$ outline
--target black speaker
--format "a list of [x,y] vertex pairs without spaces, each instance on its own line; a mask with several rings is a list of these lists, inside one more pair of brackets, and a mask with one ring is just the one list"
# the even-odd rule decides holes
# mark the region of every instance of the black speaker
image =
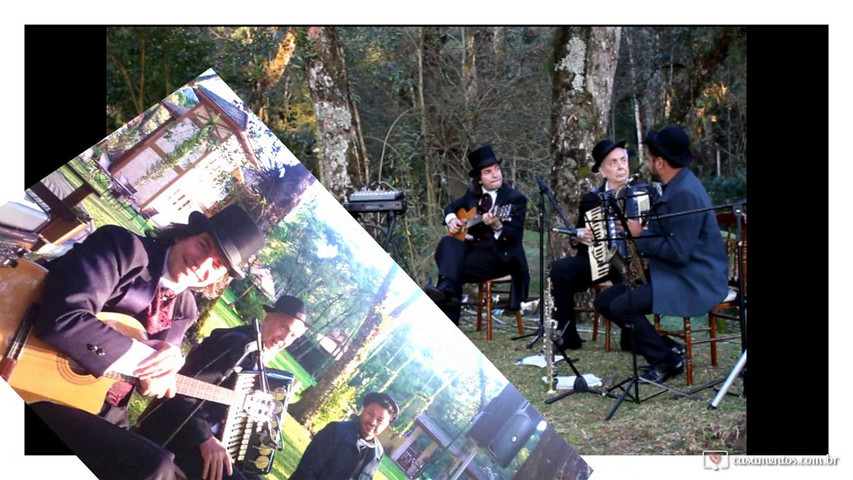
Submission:
[[536,430],[536,426],[542,421],[542,417],[528,401],[511,385],[507,385],[501,393],[489,402],[483,410],[474,420],[467,434],[474,441],[483,448],[504,468],[511,462]]

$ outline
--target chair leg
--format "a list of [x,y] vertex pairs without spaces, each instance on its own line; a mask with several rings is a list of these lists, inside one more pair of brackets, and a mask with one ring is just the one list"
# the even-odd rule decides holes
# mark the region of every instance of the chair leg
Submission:
[[476,331],[481,331],[482,327],[482,320],[483,298],[483,285],[478,283],[477,313]]
[[686,350],[685,355],[685,366],[687,385],[693,385],[692,345],[691,322],[691,317],[684,317],[684,323],[685,345]]
[[524,333],[524,328],[523,326],[521,312],[516,310],[515,314],[517,322],[518,329],[519,335],[523,335]]
[[605,352],[611,352],[611,321],[605,318]]
[[487,282],[486,287],[486,337],[487,341],[492,341],[492,286],[491,282]]
[[711,358],[711,365],[715,367],[717,366],[717,326],[716,317],[712,312],[708,314],[710,344]]
[[599,324],[598,326],[600,316],[599,312],[597,310],[593,310],[593,326],[592,341],[597,341]]

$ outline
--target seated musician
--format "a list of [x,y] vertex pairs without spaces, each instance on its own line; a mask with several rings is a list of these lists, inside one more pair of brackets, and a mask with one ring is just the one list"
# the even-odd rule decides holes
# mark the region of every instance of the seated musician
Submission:
[[705,188],[688,166],[691,159],[688,135],[678,126],[667,126],[658,131],[650,131],[643,142],[648,147],[646,164],[652,179],[663,184],[662,196],[652,205],[647,226],[634,219],[627,220],[627,224],[640,256],[648,263],[649,281],[629,289],[625,283],[617,284],[600,293],[593,304],[600,312],[623,328],[633,328],[635,349],[646,359],[650,367],[643,377],[654,382],[662,382],[684,371],[683,361],[656,331],[645,315],[652,313],[682,317],[704,315],[727,295],[727,260],[717,222],[713,210],[671,215],[710,207],[711,203]]
[[[604,198],[613,195],[617,188],[626,184],[630,177],[630,169],[628,152],[623,141],[615,143],[608,139],[603,139],[595,145],[592,151],[594,162],[591,170],[600,174],[602,178],[601,186],[583,195],[580,202],[576,228],[581,234],[572,238],[572,243],[577,249],[575,256],[559,259],[552,262],[550,266],[555,311],[553,318],[558,321],[558,329],[561,333],[557,340],[560,347],[571,349],[578,349],[582,347],[582,340],[577,331],[575,316],[575,294],[587,290],[591,285],[608,281],[618,283],[620,276],[615,268],[609,268],[606,276],[593,280],[589,249],[593,244],[594,233],[586,223],[585,214],[594,208],[602,206]],[[630,351],[630,336],[622,334],[622,348]],[[600,251],[609,249],[611,242],[598,244]],[[612,228],[607,228],[606,223],[602,226],[604,231],[612,232]]]
[[357,419],[329,423],[316,434],[306,449],[294,473],[290,476],[290,480],[318,480],[335,479],[368,480],[372,478],[378,468],[384,453],[383,447],[377,437],[391,423],[395,421],[399,413],[398,404],[385,392],[371,392],[364,397],[362,410]]
[[[235,204],[208,218],[196,211],[190,214],[188,224],[174,224],[144,238],[118,226],[103,226],[66,254],[50,263],[44,286],[43,302],[34,323],[35,335],[81,365],[97,378],[111,371],[137,377],[141,394],[159,397],[174,395],[177,372],[184,362],[180,346],[185,333],[197,316],[196,302],[191,292],[224,288],[233,276],[242,277],[241,265],[263,245],[265,238],[247,213]],[[125,430],[127,422],[126,407],[131,386],[119,381],[109,390],[100,419],[84,411],[49,402],[37,402],[31,406],[99,478],[146,478],[142,465],[149,449],[145,439]],[[127,314],[147,336],[148,340],[132,340],[105,325],[94,316],[101,311]],[[137,466],[127,465],[132,457]]]
[[[217,436],[227,413],[228,406],[180,395],[171,398],[152,402],[141,416],[134,430],[174,453],[175,462],[189,479],[202,478],[216,480],[227,479],[258,478],[250,473],[242,472],[234,466],[225,445]],[[257,370],[257,350],[252,351],[257,339],[251,324],[232,328],[216,329],[199,345],[187,355],[186,363],[179,373],[208,383],[219,385],[229,385],[238,371]],[[264,349],[263,358],[265,362],[272,360],[277,353],[291,344],[306,331],[306,314],[303,302],[295,297],[284,295],[278,299],[272,307],[265,306],[266,314],[261,325],[261,336]]]
[[[450,203],[444,211],[448,235],[442,238],[434,252],[439,274],[437,285],[425,287],[425,292],[457,326],[461,313],[460,300],[463,283],[478,282],[508,275],[512,276],[509,310],[518,310],[522,301],[526,299],[529,285],[529,272],[522,242],[527,203],[527,198],[521,193],[505,183],[500,165],[502,160],[495,156],[491,146],[486,144],[469,153],[468,158],[472,168],[468,175],[473,179],[464,195]],[[466,226],[466,222],[458,216],[464,212],[476,213],[482,221],[469,229],[465,241],[455,237]]]

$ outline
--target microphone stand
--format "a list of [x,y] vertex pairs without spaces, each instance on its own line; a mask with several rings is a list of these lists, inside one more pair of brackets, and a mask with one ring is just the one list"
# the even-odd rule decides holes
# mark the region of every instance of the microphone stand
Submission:
[[552,194],[547,184],[538,174],[534,176],[540,188],[539,193],[538,211],[539,217],[539,250],[540,292],[539,325],[534,333],[511,337],[512,341],[533,336],[534,338],[525,346],[528,349],[532,348],[540,338],[545,338],[545,314],[542,302],[544,298],[545,278],[545,244],[544,235],[547,228],[548,220],[545,200],[546,196],[550,201],[555,211],[561,218],[566,228],[562,233],[576,234],[577,230],[571,227],[569,223]]

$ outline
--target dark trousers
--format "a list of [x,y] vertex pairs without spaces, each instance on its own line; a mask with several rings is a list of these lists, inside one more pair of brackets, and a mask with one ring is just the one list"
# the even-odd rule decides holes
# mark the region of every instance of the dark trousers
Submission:
[[158,446],[146,438],[112,424],[99,417],[81,410],[48,402],[37,402],[29,405],[61,439],[100,480],[174,480],[178,471],[173,461],[173,454]]
[[593,285],[609,280],[616,284],[620,277],[613,267],[608,275],[594,282],[592,278],[588,252],[580,251],[574,256],[553,261],[550,266],[550,276],[552,283],[552,297],[555,310],[552,318],[558,321],[558,328],[562,331],[566,325],[575,321],[575,310],[576,304],[574,296],[578,293],[584,292]]
[[[501,277],[511,274],[511,265],[503,260],[490,242],[463,242],[451,236],[444,236],[437,246],[435,253],[435,259],[439,273],[439,287],[447,286],[453,290],[456,296],[460,297],[463,283],[473,283]],[[442,311],[458,326],[461,313],[461,306],[441,306]]]
[[604,316],[623,328],[623,335],[630,334],[630,330],[624,330],[628,326],[632,327],[634,332],[634,344],[636,351],[646,359],[649,364],[672,361],[672,352],[646,316],[652,313],[653,297],[653,287],[651,283],[640,285],[629,290],[624,283],[619,283],[601,292],[594,302],[595,308]]

